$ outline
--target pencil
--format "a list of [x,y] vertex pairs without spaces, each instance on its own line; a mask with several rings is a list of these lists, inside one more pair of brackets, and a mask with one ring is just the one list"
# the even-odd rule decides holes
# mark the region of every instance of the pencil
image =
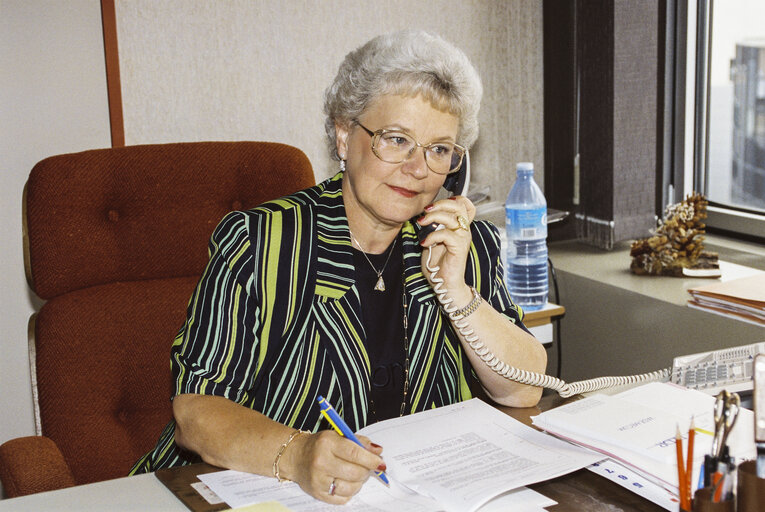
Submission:
[[676,452],[677,460],[678,482],[678,494],[681,509],[686,510],[690,510],[686,501],[686,474],[683,458],[682,440],[679,425],[676,425]]
[[713,485],[713,489],[712,503],[719,503],[723,496],[723,488],[724,484],[723,479],[725,478],[725,474],[719,471],[714,474],[712,480]]
[[685,490],[686,494],[686,502],[690,509],[692,501],[692,493],[691,486],[694,452],[695,427],[694,422],[694,417],[692,416],[688,434],[688,448],[686,464],[686,486]]

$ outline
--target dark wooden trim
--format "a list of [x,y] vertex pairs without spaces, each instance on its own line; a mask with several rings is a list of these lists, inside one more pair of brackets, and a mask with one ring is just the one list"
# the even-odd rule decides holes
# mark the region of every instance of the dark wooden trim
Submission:
[[114,0],[101,0],[102,21],[108,97],[112,147],[121,147],[125,146],[124,126],[121,91],[117,32],[115,6]]
[[573,215],[577,208],[574,202],[574,158],[576,154],[576,67],[577,59],[575,2],[568,0],[545,0],[543,4],[544,103],[544,192],[548,207],[571,212],[571,217],[565,222],[551,224],[548,228],[548,239],[552,241],[575,238]]
[[[546,0],[543,4],[544,23],[545,193],[549,207],[572,212],[574,222],[562,223],[549,229],[548,240],[560,240],[575,237],[602,248],[610,249],[614,242],[640,236],[654,224],[657,195],[657,159],[664,153],[657,145],[657,134],[663,126],[662,119],[657,119],[665,96],[658,96],[664,61],[658,58],[666,41],[663,32],[667,2],[633,2],[629,0]],[[578,186],[575,173],[574,159],[579,154]]]
[[615,103],[615,11],[617,4],[612,0],[589,0],[577,2],[577,35],[580,81],[579,149],[581,174],[580,179],[580,199],[581,209],[587,216],[604,221],[614,221],[614,168],[616,154],[619,150],[614,129]]

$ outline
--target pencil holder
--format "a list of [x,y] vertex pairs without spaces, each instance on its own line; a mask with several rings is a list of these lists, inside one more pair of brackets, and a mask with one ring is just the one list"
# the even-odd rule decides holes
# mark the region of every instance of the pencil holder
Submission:
[[721,501],[716,503],[712,501],[712,493],[713,489],[711,486],[698,489],[695,493],[692,502],[692,512],[734,512],[734,500]]
[[763,510],[763,504],[765,504],[765,479],[756,477],[756,462],[752,460],[741,463],[738,467],[737,511],[742,512],[757,512]]

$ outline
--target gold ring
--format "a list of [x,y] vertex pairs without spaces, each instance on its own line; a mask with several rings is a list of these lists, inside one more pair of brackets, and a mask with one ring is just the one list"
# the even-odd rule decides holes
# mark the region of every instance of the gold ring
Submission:
[[333,479],[328,490],[328,494],[331,496],[334,496],[336,488],[336,484],[335,479]]
[[462,215],[456,215],[456,220],[459,225],[459,229],[468,230],[469,230],[469,223],[466,217]]

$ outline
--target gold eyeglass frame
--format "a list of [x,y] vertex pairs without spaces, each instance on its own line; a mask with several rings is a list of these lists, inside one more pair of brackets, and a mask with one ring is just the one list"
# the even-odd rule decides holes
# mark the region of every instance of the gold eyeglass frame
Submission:
[[[364,130],[371,138],[371,149],[377,158],[384,162],[396,164],[401,163],[411,158],[417,148],[422,148],[426,165],[433,172],[440,175],[448,175],[457,172],[460,168],[467,149],[457,143],[445,142],[453,146],[459,156],[459,160],[454,168],[445,173],[439,172],[433,169],[428,163],[427,152],[428,148],[439,144],[439,142],[432,142],[428,144],[421,144],[410,134],[403,130],[380,129],[375,131],[369,129],[360,123],[356,118],[351,121],[356,124]],[[408,153],[406,157],[398,161],[392,161],[382,158],[378,152],[376,147],[381,137],[387,133],[400,133],[410,138],[415,144]]]

